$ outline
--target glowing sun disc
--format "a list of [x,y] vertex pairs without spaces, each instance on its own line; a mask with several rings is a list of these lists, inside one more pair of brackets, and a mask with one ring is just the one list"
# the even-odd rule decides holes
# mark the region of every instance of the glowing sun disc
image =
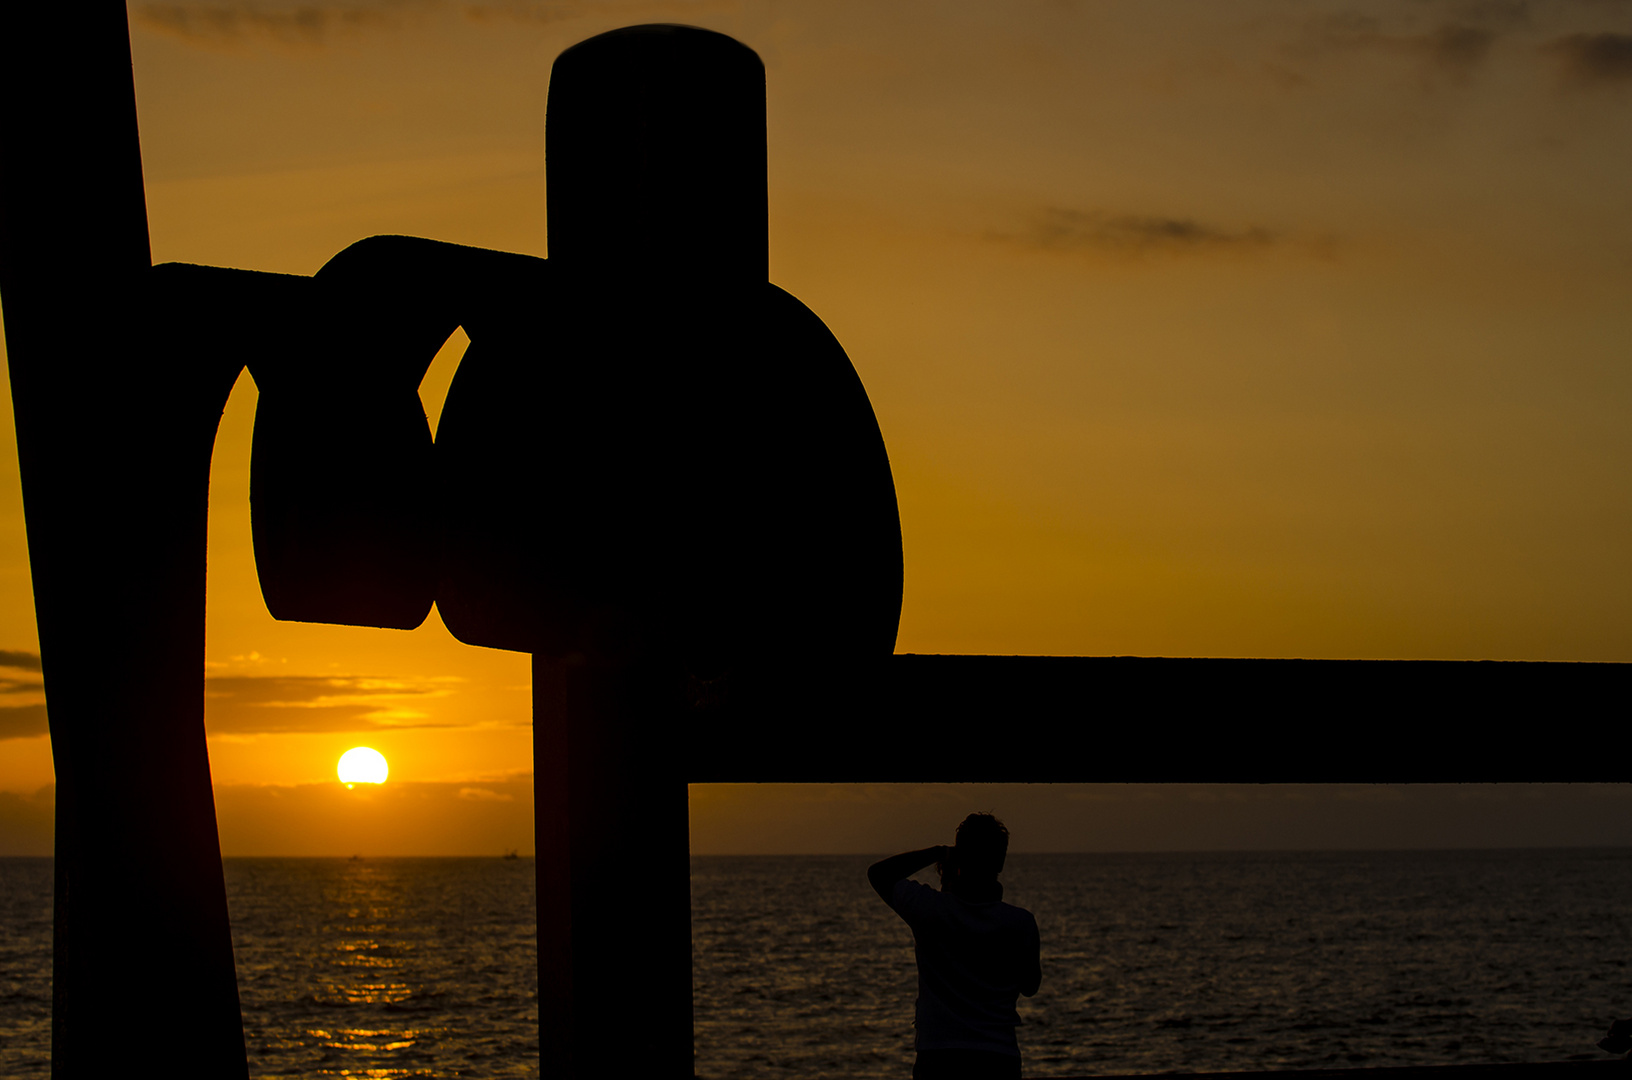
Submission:
[[338,778],[348,786],[358,783],[380,784],[386,780],[389,773],[389,769],[386,759],[377,751],[367,747],[356,747],[344,753],[338,761]]

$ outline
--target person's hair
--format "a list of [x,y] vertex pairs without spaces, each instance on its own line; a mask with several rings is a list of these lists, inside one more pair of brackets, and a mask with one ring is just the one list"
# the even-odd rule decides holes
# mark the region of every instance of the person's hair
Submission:
[[963,873],[974,878],[994,878],[1003,870],[1010,833],[1001,821],[990,813],[971,813],[957,826],[954,855]]

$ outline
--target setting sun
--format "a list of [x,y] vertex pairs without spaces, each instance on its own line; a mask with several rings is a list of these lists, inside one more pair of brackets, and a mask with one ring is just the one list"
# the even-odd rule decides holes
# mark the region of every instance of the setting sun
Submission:
[[367,747],[356,747],[344,753],[339,760],[337,770],[339,779],[349,788],[358,783],[381,784],[387,779],[389,772],[388,764],[384,756],[377,751]]

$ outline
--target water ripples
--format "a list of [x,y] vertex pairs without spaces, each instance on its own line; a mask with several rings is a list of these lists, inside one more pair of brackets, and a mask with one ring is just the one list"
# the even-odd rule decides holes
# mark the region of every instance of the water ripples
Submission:
[[[1632,851],[1502,852],[1012,856],[1005,876],[1009,899],[1034,911],[1042,933],[1044,981],[1039,995],[1020,1004],[1027,1076],[1556,1060],[1603,1057],[1593,1045],[1614,1018],[1632,1014],[1632,971],[1623,952],[1632,928]],[[539,1072],[534,867],[528,859],[227,859],[226,872],[252,1077],[536,1077]],[[909,931],[866,886],[867,857],[695,857],[692,862],[694,1006],[698,1076],[713,1080],[783,1075],[877,1080],[910,1076],[915,971]],[[49,1063],[51,860],[0,859],[0,1076],[47,1076]],[[623,1008],[638,1036],[641,1000],[637,973]],[[617,1047],[606,1047],[606,1072],[617,1074]]]
[[225,867],[252,1077],[265,1078],[361,1075],[376,1077],[536,1077],[538,1073],[536,927],[533,860],[467,859],[228,859]]
[[[1594,1045],[1614,1017],[1632,1014],[1632,975],[1616,947],[1632,933],[1632,851],[1472,851],[1391,853],[1011,856],[1005,876],[1008,899],[1035,912],[1042,935],[1044,982],[1036,999],[1022,999],[1020,1038],[1028,1076],[1053,1077],[1103,1074],[1562,1060],[1605,1057]],[[874,895],[865,882],[866,858],[695,858],[692,869],[698,1075],[717,1080],[765,1074],[877,1078],[910,1076],[914,973],[910,932]]]

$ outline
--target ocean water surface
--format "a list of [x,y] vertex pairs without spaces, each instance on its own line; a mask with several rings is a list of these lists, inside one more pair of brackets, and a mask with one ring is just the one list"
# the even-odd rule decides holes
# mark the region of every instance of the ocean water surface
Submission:
[[[1624,946],[1632,936],[1632,850],[1011,856],[1006,899],[1034,910],[1043,935],[1044,986],[1020,1007],[1027,1076],[1052,1077],[1158,1072],[1603,1058],[1594,1045],[1613,1018],[1632,1015],[1632,981]],[[227,859],[227,880],[252,1077],[529,1077],[538,1075],[534,862],[494,859]],[[909,1077],[914,976],[910,933],[865,884],[866,856],[843,857],[694,857],[692,874],[697,1072],[700,1077]],[[47,1075],[49,1061],[51,860],[0,859],[0,1076]],[[638,971],[627,1001],[606,1003],[628,1013],[631,1038],[641,1032]],[[617,1073],[617,1047],[607,1047],[607,1074]]]
[[[1011,856],[1004,876],[1007,900],[1034,911],[1041,931],[1044,980],[1038,996],[1020,1003],[1026,1076],[1055,1077],[1137,1073],[1562,1060],[1607,1057],[1593,1045],[1615,1017],[1632,1014],[1632,974],[1622,945],[1632,933],[1632,851],[1515,851]],[[700,1076],[909,1077],[915,976],[910,933],[865,885],[866,857],[849,858],[714,858],[693,860],[694,1003]]]
[[538,1073],[537,967],[534,862],[530,859],[227,859],[224,863],[251,1076],[269,1078],[362,1075],[374,1077],[536,1077]]

